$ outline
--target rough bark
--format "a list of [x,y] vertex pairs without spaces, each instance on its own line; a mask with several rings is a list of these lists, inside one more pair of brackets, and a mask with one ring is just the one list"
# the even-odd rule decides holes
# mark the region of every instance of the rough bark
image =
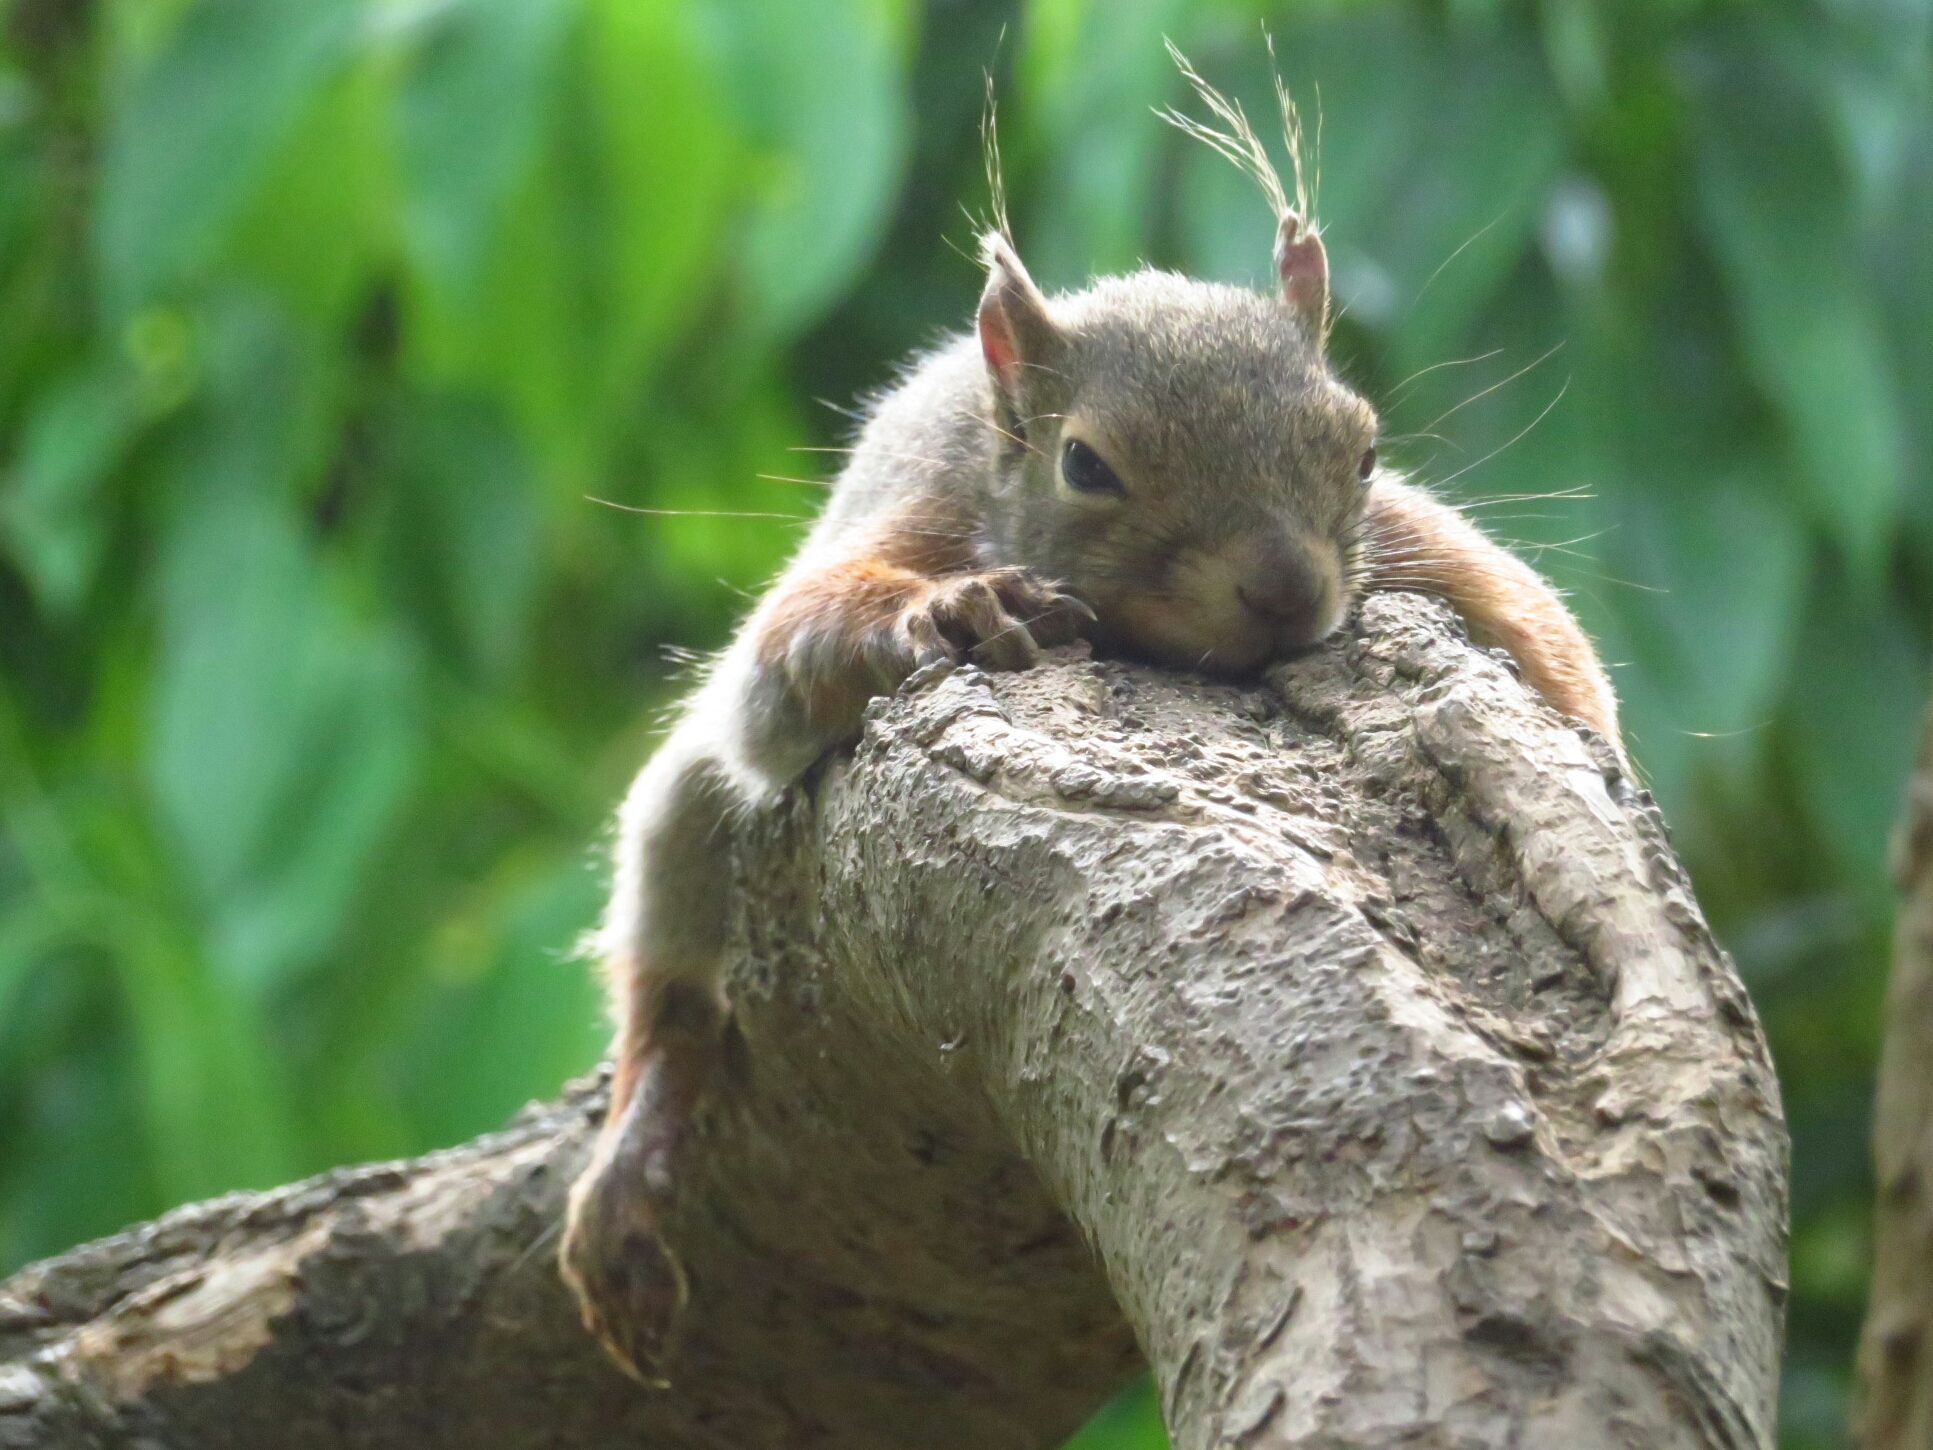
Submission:
[[1933,1349],[1928,1332],[1933,1326],[1933,711],[1929,712],[1909,790],[1906,814],[1895,840],[1894,869],[1901,895],[1880,1065],[1873,1142],[1878,1193],[1870,1300],[1857,1358],[1861,1397],[1855,1439],[1867,1450],[1918,1450],[1933,1443]]
[[1785,1143],[1774,1077],[1748,1000],[1698,912],[1648,799],[1620,778],[1610,754],[1557,723],[1425,600],[1370,600],[1360,632],[1245,691],[1062,654],[1025,676],[935,671],[872,709],[862,744],[744,832],[731,1072],[707,1106],[668,1236],[691,1285],[665,1387],[625,1381],[579,1332],[550,1260],[559,1201],[602,1103],[593,1085],[467,1148],[195,1207],[22,1273],[0,1292],[0,1445],[370,1447],[1054,1446],[1147,1358],[1177,1447],[1770,1447],[1783,1293]]

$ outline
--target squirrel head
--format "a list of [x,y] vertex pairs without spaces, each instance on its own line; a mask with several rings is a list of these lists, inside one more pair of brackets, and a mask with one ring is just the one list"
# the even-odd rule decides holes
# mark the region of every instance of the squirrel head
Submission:
[[1375,466],[1376,417],[1366,402],[1332,375],[1325,353],[1329,301],[1326,258],[1319,238],[1290,210],[1280,222],[1275,253],[1279,297],[1153,271],[1099,280],[1081,292],[1046,298],[1003,235],[990,234],[982,244],[989,277],[977,313],[1000,463],[991,521],[1000,555],[1055,581],[1093,608],[1096,645],[1192,668],[1239,674],[1322,639],[1343,622],[1355,591],[1364,500]]

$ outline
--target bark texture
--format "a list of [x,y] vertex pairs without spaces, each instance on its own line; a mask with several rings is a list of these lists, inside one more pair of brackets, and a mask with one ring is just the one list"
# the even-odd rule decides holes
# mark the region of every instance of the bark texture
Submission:
[[1858,1360],[1861,1399],[1855,1438],[1867,1450],[1916,1450],[1933,1444],[1933,1252],[1933,712],[1929,712],[1909,790],[1906,814],[1895,841],[1894,868],[1901,896],[1880,1066],[1873,1142],[1878,1193],[1873,1276]]
[[1558,724],[1430,602],[1386,595],[1369,600],[1358,632],[1242,691],[1061,653],[1025,676],[934,670],[871,709],[863,743],[743,832],[731,1071],[707,1103],[667,1236],[691,1286],[664,1386],[636,1386],[607,1365],[577,1327],[551,1262],[558,1209],[602,1102],[594,1084],[490,1138],[445,1154],[202,1205],[24,1272],[0,1290],[0,1445],[168,1447],[1053,1447],[1147,1359],[1179,1447],[1770,1448],[1783,1287],[1786,1147],[1773,1072],[1744,991],[1700,916],[1649,800],[1620,778],[1610,752]]

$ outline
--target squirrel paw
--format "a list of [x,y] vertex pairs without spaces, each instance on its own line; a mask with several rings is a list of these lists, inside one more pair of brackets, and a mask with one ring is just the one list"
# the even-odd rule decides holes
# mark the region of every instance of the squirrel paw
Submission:
[[1038,662],[1041,648],[1070,643],[1077,637],[1081,622],[1094,616],[1085,604],[1021,569],[1004,569],[979,574],[939,578],[922,597],[903,611],[899,625],[920,665],[944,658],[998,670],[1025,670]]
[[653,1051],[645,1058],[627,1103],[608,1120],[588,1164],[570,1191],[560,1255],[561,1273],[578,1298],[583,1323],[628,1374],[647,1383],[661,1382],[655,1372],[664,1359],[673,1326],[689,1295],[685,1273],[657,1226],[675,1194],[677,1158],[695,1102],[709,1072],[708,1054],[676,1049]]

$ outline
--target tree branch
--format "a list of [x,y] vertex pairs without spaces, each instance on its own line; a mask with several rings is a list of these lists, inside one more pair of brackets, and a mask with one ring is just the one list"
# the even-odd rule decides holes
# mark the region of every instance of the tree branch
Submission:
[[1367,602],[1362,632],[1242,690],[1063,654],[1025,676],[935,671],[872,708],[861,746],[744,832],[730,1077],[707,1102],[667,1238],[691,1284],[664,1387],[638,1387],[609,1367],[577,1327],[551,1262],[558,1209],[601,1101],[592,1087],[454,1152],[202,1205],[24,1272],[0,1290],[0,1445],[370,1447],[1053,1446],[1148,1357],[1177,1447],[1770,1446],[1783,1291],[1785,1144],[1774,1077],[1750,1005],[1698,912],[1650,803],[1426,601],[1386,595]]
[[1933,712],[1931,708],[1922,729],[1919,751],[1894,849],[1895,878],[1901,893],[1879,1071],[1873,1140],[1877,1185],[1873,1274],[1858,1356],[1860,1398],[1854,1442],[1868,1450],[1910,1450],[1933,1442],[1933,1207],[1933,989]]

